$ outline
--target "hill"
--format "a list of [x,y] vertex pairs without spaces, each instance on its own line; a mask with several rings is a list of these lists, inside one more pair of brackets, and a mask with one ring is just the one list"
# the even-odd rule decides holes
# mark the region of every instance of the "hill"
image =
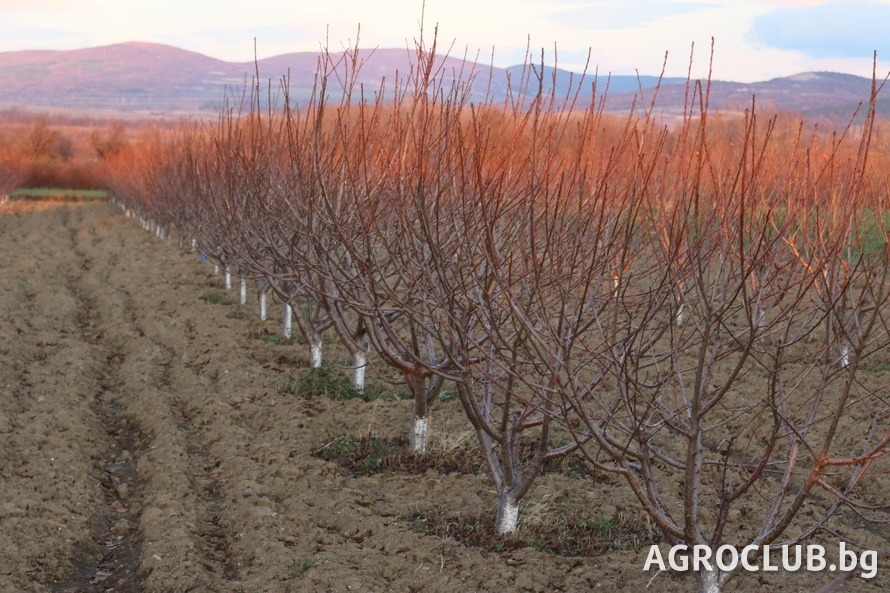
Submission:
[[[208,113],[215,111],[226,96],[238,98],[257,72],[277,90],[282,79],[289,78],[292,101],[302,102],[310,95],[322,55],[317,52],[290,53],[253,62],[225,62],[194,52],[155,43],[132,42],[78,50],[0,52],[0,106],[24,106],[38,110],[49,108],[123,111],[158,114]],[[871,80],[862,77],[828,72],[811,72],[755,83],[712,81],[709,104],[716,109],[733,111],[750,107],[754,95],[759,108],[796,112],[836,120],[848,118],[858,103],[868,99]],[[474,97],[482,97],[488,88],[495,99],[503,98],[508,87],[514,89],[531,79],[532,89],[537,83],[537,68],[529,69],[520,65],[503,68],[465,62],[460,56],[443,57],[435,66],[445,89],[456,74],[475,74]],[[355,80],[369,97],[379,90],[383,80],[388,93],[396,83],[413,75],[414,54],[405,49],[364,50],[360,55],[365,61]],[[627,109],[641,89],[647,96],[659,81],[655,76],[599,76],[597,94],[609,86],[607,109],[620,112]],[[660,112],[668,115],[682,113],[687,94],[686,79],[668,78],[661,81],[657,105]],[[546,92],[555,83],[560,94],[576,90],[582,75],[545,67],[542,78]],[[343,77],[350,70],[342,53],[331,55],[333,62],[327,65]],[[587,75],[579,92],[582,98],[589,99],[594,77]]]

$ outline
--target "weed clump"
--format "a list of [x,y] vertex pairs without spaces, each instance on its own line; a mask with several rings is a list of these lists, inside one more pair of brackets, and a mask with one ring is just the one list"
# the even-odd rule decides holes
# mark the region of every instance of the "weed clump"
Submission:
[[524,525],[516,534],[506,537],[496,534],[492,516],[483,514],[461,517],[456,520],[442,512],[411,513],[401,518],[410,523],[416,532],[441,538],[453,538],[465,546],[481,548],[493,552],[507,552],[528,547],[550,554],[568,557],[586,557],[599,556],[615,550],[639,551],[645,547],[663,542],[663,536],[649,524],[626,518],[619,519],[602,517],[589,520],[578,520],[557,524],[552,523],[544,524]]
[[[404,474],[418,475],[430,470],[443,474],[456,473],[470,475],[477,475],[485,471],[483,458],[478,450],[462,446],[451,447],[433,446],[423,455],[417,455],[408,451],[408,440],[403,437],[387,438],[373,435],[358,437],[350,435],[338,435],[332,441],[321,444],[312,451],[313,456],[335,463],[352,475],[366,475],[387,471]],[[546,462],[542,473],[564,475],[571,478],[583,478],[598,481],[607,480],[611,477],[599,474],[584,460],[576,455]],[[521,462],[528,463],[533,453],[529,445],[522,448]]]
[[353,386],[348,377],[338,372],[330,364],[324,364],[320,367],[310,369],[295,376],[289,374],[280,389],[281,392],[291,395],[299,395],[304,397],[325,396],[333,400],[366,399],[365,394]]
[[245,321],[253,320],[253,316],[246,310],[240,306],[236,306],[225,316],[229,319],[233,319]]
[[285,377],[279,387],[281,393],[306,397],[324,396],[335,401],[341,401],[357,399],[368,402],[375,400],[397,400],[398,397],[378,387],[366,387],[364,391],[360,390],[354,386],[346,375],[340,372],[332,365],[326,362],[320,367],[312,368],[298,374],[290,374]]
[[348,473],[352,475],[369,475],[377,473],[389,468],[397,468],[411,462],[417,463],[417,457],[407,453],[407,439],[401,438],[385,438],[374,436],[358,438],[348,435],[338,435],[333,440],[322,445],[313,451],[313,456],[336,463],[347,469]]
[[229,305],[233,302],[224,294],[220,292],[216,291],[209,291],[201,295],[199,299],[206,302],[206,303],[218,305]]

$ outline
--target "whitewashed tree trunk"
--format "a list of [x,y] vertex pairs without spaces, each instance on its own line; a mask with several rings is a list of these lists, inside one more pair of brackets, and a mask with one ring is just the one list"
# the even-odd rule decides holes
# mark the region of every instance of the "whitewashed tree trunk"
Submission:
[[519,504],[509,493],[501,493],[499,497],[495,528],[498,535],[507,535],[515,533],[518,525],[519,511]]
[[246,278],[242,277],[240,279],[240,304],[244,306],[247,302],[247,282]]
[[684,323],[685,317],[685,305],[681,303],[677,311],[675,318],[675,322],[677,327],[682,327]]
[[406,382],[411,389],[414,401],[409,439],[409,449],[413,454],[422,455],[426,453],[428,439],[430,411],[434,400],[440,392],[443,381],[441,376],[426,377],[421,373],[405,373]]
[[323,341],[321,335],[311,336],[310,351],[310,364],[311,368],[320,368],[322,365],[322,347]]
[[282,328],[282,337],[289,340],[292,336],[292,308],[290,304],[286,303],[283,305]]
[[409,439],[409,448],[412,453],[419,455],[425,454],[427,446],[429,430],[429,416],[422,417],[412,416],[411,429]]
[[698,593],[721,593],[723,588],[720,582],[720,572],[714,566],[712,570],[701,570],[698,574],[698,585],[697,589]]
[[218,264],[214,264],[214,274],[216,275],[220,274],[220,267]]
[[756,304],[754,312],[754,324],[758,333],[762,333],[766,327],[766,320],[767,316],[766,311],[760,304]]
[[266,321],[267,317],[267,290],[268,289],[264,288],[259,291],[258,299],[259,301],[259,317],[261,321]]
[[225,275],[224,285],[227,290],[232,288],[232,276],[230,268],[226,268]]
[[357,390],[362,393],[364,393],[367,361],[367,351],[363,350],[358,350],[353,356],[352,385]]
[[841,368],[846,368],[850,365],[850,361],[849,357],[850,351],[849,345],[843,344],[839,346],[840,361],[839,362]]

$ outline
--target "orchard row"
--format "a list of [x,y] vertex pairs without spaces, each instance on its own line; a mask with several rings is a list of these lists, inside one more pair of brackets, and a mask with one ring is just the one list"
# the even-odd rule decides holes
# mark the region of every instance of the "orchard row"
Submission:
[[[842,507],[864,514],[887,504],[856,492],[882,462],[890,441],[890,391],[869,379],[869,361],[887,359],[890,215],[881,136],[874,114],[877,87],[864,113],[862,132],[828,134],[783,117],[761,116],[754,102],[744,112],[721,116],[708,111],[708,81],[687,83],[687,109],[678,125],[662,125],[651,101],[622,118],[603,113],[595,93],[557,97],[531,64],[502,104],[473,94],[471,73],[442,74],[438,55],[420,48],[412,73],[372,90],[353,84],[362,63],[357,51],[321,62],[315,91],[296,108],[283,84],[278,102],[256,90],[241,109],[223,109],[214,124],[189,123],[120,160],[111,180],[117,201],[162,236],[169,234],[198,249],[227,273],[256,283],[263,307],[272,294],[285,308],[283,332],[293,323],[308,345],[313,367],[322,364],[324,336],[335,334],[352,356],[353,385],[361,389],[369,365],[399,374],[414,395],[409,446],[423,456],[430,430],[431,409],[444,385],[455,390],[475,434],[498,497],[497,533],[515,531],[521,502],[548,459],[578,453],[596,468],[625,478],[639,505],[670,542],[704,546],[793,545],[832,525]],[[715,569],[699,575],[702,590],[719,591],[737,572]]]

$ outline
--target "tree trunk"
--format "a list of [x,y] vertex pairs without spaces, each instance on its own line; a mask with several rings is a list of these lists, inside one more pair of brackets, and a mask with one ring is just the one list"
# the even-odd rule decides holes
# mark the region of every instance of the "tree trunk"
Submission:
[[352,386],[360,392],[364,393],[367,361],[367,351],[359,349],[354,353],[353,357]]
[[754,307],[754,325],[758,334],[762,334],[766,330],[767,311],[758,304]]
[[230,269],[227,267],[225,271],[225,278],[224,282],[225,288],[226,289],[228,290],[232,288],[232,275]]
[[259,317],[261,321],[266,321],[267,317],[267,288],[262,288],[259,292],[258,298],[259,302]]
[[285,303],[283,306],[282,329],[282,337],[285,339],[290,339],[292,336],[292,309],[289,303]]
[[495,529],[497,534],[502,536],[507,535],[511,535],[515,533],[518,525],[519,511],[519,503],[507,492],[499,493]]
[[426,451],[427,447],[429,423],[429,416],[420,417],[415,414],[412,418],[410,437],[410,448],[411,452],[417,455],[424,455]]
[[310,364],[311,368],[320,368],[322,365],[322,336],[317,334],[310,336]]
[[409,438],[411,452],[418,455],[422,455],[426,453],[428,436],[429,418],[429,409],[426,390],[428,379],[420,374],[406,374],[406,380],[413,393],[414,399],[413,413]]
[[839,353],[840,357],[839,364],[841,368],[845,368],[849,367],[850,363],[850,357],[849,359],[850,349],[847,344],[843,344],[839,346]]
[[244,306],[247,302],[247,282],[246,278],[242,277],[240,279],[240,304]]
[[720,571],[713,567],[712,570],[701,570],[698,574],[698,582],[697,593],[721,593],[723,587],[720,581]]

